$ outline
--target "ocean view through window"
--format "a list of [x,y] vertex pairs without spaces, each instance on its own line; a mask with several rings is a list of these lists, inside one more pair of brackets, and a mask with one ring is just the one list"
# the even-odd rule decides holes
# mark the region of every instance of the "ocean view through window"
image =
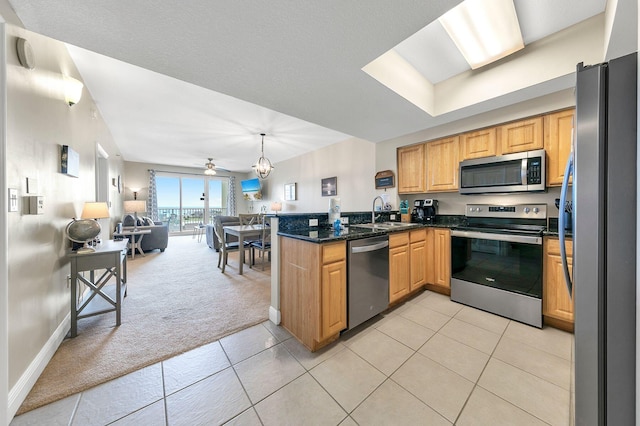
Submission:
[[192,232],[195,226],[211,223],[214,216],[227,214],[228,202],[228,179],[212,177],[172,174],[163,174],[159,172],[156,177],[158,206],[158,219],[164,223],[169,223],[169,232],[173,234]]

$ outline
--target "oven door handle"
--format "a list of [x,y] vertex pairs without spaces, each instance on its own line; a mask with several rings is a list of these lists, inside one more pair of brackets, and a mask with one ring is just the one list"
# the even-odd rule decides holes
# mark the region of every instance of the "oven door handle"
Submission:
[[498,241],[529,244],[536,245],[542,245],[542,238],[535,236],[516,235],[508,234],[500,234],[477,232],[475,231],[451,230],[451,237],[459,237],[480,239]]

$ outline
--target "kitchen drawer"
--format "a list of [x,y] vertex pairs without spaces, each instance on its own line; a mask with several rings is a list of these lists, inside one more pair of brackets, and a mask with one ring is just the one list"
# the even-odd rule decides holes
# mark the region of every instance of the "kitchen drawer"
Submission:
[[399,247],[399,246],[408,245],[409,243],[409,232],[402,232],[398,233],[393,233],[389,234],[389,244],[390,248]]
[[346,258],[346,250],[345,243],[342,241],[338,243],[326,244],[322,245],[322,263],[325,264],[343,260],[347,259]]

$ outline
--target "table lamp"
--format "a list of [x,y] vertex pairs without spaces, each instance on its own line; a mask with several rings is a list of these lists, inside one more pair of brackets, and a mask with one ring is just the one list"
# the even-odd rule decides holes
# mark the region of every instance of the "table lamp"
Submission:
[[135,218],[134,231],[138,230],[137,225],[138,227],[138,213],[142,213],[146,212],[146,201],[142,200],[130,200],[128,201],[124,201],[124,207],[125,213],[133,213]]
[[277,201],[273,202],[272,202],[270,207],[272,211],[274,211],[277,216],[277,214],[278,212],[282,210],[282,203]]

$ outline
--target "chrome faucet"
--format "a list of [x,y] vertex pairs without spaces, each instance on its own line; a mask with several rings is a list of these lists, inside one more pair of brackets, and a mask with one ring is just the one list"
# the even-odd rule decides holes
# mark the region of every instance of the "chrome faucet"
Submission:
[[384,201],[382,197],[381,196],[377,196],[373,199],[372,210],[372,224],[375,223],[377,217],[381,217],[380,216],[379,214],[376,218],[375,212],[375,208],[376,200],[379,199],[380,199],[381,203],[381,211],[384,210]]

